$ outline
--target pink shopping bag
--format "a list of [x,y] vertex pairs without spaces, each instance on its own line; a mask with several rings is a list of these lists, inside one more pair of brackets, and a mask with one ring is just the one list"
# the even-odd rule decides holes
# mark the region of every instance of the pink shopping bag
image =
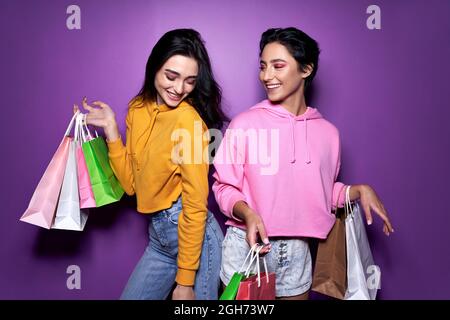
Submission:
[[76,119],[75,130],[76,154],[77,166],[78,184],[80,203],[80,208],[91,208],[96,207],[96,204],[87,167],[81,145],[83,141],[83,123],[82,125],[83,118],[81,114]]
[[59,196],[63,181],[64,174],[69,152],[69,146],[72,138],[68,136],[73,125],[76,115],[76,113],[72,118],[66,131],[65,137],[63,139],[46,169],[33,195],[28,207],[20,219],[21,221],[36,225],[47,229],[51,228],[56,211]]

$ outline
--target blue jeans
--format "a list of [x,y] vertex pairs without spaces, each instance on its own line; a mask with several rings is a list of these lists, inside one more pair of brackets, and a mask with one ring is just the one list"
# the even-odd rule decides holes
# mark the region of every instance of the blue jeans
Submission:
[[[166,299],[174,285],[177,271],[178,237],[178,217],[182,210],[181,197],[169,208],[150,215],[149,234],[150,241],[144,253],[129,279],[127,284],[121,296],[123,300],[159,300]],[[223,233],[213,214],[208,212],[199,268],[197,272],[194,287],[196,299],[201,300],[217,300],[220,281],[219,275],[221,262],[221,249],[223,238]]]

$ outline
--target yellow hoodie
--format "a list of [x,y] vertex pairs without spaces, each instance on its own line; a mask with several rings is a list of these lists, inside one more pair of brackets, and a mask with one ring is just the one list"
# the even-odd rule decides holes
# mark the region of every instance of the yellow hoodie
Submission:
[[[110,163],[114,172],[126,193],[132,195],[136,194],[137,202],[137,210],[141,213],[150,214],[171,207],[173,202],[182,196],[182,212],[179,217],[178,232],[178,270],[176,278],[177,283],[183,285],[193,285],[195,281],[195,275],[198,268],[205,228],[207,213],[208,181],[208,162],[201,157],[200,162],[198,152],[206,149],[210,140],[207,134],[207,127],[195,109],[184,100],[175,108],[142,101],[142,99],[135,99],[130,104],[126,120],[126,147],[120,139],[108,142]],[[172,161],[172,153],[182,155],[182,160]],[[189,160],[189,153],[193,158]]]

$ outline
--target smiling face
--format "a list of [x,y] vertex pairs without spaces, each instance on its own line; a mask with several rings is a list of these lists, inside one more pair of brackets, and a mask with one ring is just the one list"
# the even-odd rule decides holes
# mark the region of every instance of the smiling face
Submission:
[[305,73],[300,69],[298,63],[285,46],[277,42],[271,42],[266,45],[261,53],[260,62],[260,72],[259,77],[267,93],[268,99],[273,102],[282,103],[297,95],[303,95],[304,85],[304,79],[311,74],[312,68],[306,68]]
[[157,93],[157,102],[160,104],[165,103],[167,106],[175,108],[194,90],[198,73],[198,65],[195,59],[180,55],[174,55],[168,59],[156,74],[154,83]]

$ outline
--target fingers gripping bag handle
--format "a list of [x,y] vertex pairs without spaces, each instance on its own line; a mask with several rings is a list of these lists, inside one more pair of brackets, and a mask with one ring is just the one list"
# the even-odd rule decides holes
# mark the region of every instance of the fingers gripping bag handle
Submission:
[[[91,133],[87,125],[87,114],[84,114],[83,117],[83,122],[82,120],[84,127],[85,132],[86,130],[87,135],[87,139],[89,140],[93,140],[94,138],[93,138]],[[97,138],[99,137],[97,132],[94,128],[95,136],[96,139]]]

